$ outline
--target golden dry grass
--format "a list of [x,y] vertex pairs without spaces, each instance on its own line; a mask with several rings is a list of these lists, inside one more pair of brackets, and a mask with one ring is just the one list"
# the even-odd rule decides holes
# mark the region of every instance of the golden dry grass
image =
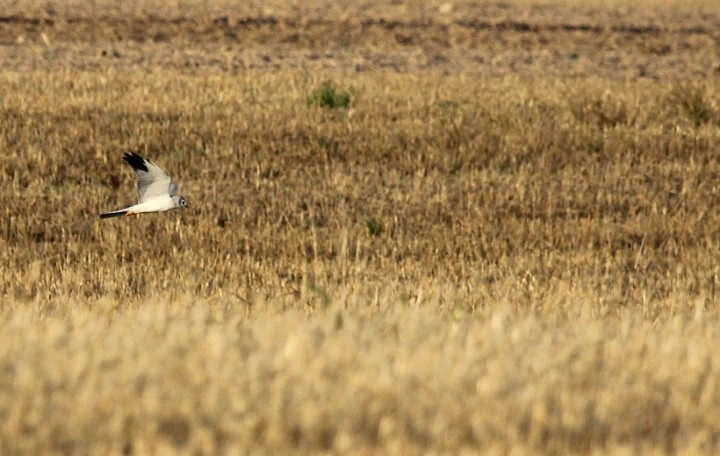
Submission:
[[[130,2],[114,9],[100,0],[89,10],[72,3],[15,2],[5,14],[0,32],[0,216],[0,450],[3,454],[318,453],[712,454],[718,451],[720,396],[718,285],[720,169],[717,159],[720,127],[718,9],[714,2],[663,2],[653,9],[630,7],[625,12],[571,1],[482,5],[470,2],[409,4],[368,2],[343,9],[317,2],[232,9],[220,0],[188,3]],[[97,213],[134,203],[134,178],[120,158],[129,149],[152,158],[175,177],[191,209],[129,219],[97,220]],[[307,98],[326,81],[351,94],[349,108],[308,107]]]

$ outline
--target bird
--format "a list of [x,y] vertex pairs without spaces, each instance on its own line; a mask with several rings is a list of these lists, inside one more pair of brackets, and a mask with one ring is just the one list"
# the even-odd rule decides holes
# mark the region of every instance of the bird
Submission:
[[123,216],[128,216],[142,213],[166,211],[178,208],[185,208],[189,206],[185,197],[176,194],[178,188],[169,175],[153,162],[133,152],[128,152],[123,155],[123,159],[132,167],[137,176],[138,182],[138,204],[120,210],[99,214],[101,219]]

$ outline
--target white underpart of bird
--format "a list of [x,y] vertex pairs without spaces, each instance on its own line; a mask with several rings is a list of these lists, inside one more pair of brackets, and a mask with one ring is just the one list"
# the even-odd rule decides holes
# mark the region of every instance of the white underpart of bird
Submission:
[[136,152],[124,153],[123,158],[134,170],[138,179],[138,204],[116,211],[100,214],[99,218],[107,218],[151,212],[158,212],[187,207],[187,202],[185,198],[176,194],[177,186],[169,175],[153,162],[140,156]]

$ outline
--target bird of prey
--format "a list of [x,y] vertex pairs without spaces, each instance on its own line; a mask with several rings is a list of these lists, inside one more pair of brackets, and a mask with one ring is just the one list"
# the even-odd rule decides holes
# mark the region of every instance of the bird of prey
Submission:
[[177,186],[172,180],[170,176],[154,163],[133,152],[124,154],[123,158],[134,170],[138,179],[138,204],[116,211],[100,214],[101,219],[141,213],[166,211],[174,209],[187,207],[187,202],[185,198],[176,194]]

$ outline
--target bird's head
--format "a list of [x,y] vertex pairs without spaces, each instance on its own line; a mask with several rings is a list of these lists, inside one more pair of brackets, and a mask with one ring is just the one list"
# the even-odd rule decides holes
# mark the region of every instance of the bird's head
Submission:
[[182,196],[176,195],[172,197],[174,198],[173,199],[177,208],[184,208],[188,207],[188,204],[186,198]]

